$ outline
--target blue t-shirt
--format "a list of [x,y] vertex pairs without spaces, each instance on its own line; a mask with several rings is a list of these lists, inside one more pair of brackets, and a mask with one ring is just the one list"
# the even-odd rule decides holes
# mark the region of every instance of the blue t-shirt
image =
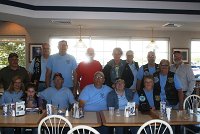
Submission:
[[[160,75],[162,74],[159,75],[160,79],[161,93],[160,92],[161,101],[166,101],[166,99],[165,88],[164,90],[166,83],[167,79],[167,75]],[[176,90],[182,89],[182,85],[180,81],[180,80],[176,74],[174,74],[174,81]]]
[[120,110],[124,110],[125,108],[126,105],[127,107],[128,100],[126,99],[125,92],[124,93],[122,96],[117,94],[119,104],[119,108]]
[[[150,107],[154,107],[153,93],[153,90],[148,91],[144,89],[143,89],[147,98],[148,104],[149,102]],[[134,100],[133,100],[138,106],[139,104],[139,98],[138,93],[135,93],[134,96]]]
[[107,110],[107,101],[106,103],[108,93],[112,90],[111,88],[105,85],[102,85],[101,89],[97,89],[94,85],[95,84],[92,84],[88,85],[84,88],[79,97],[79,100],[81,100],[85,101],[84,108],[85,111],[96,111]]
[[69,104],[73,104],[75,101],[74,97],[70,89],[69,89],[65,87],[60,88],[62,89],[57,90],[57,89],[53,87],[50,87],[41,92],[39,92],[39,95],[41,98],[46,100],[48,104],[51,104],[55,106],[59,106],[59,109],[64,109],[69,108]]
[[5,103],[8,103],[22,101],[20,100],[23,94],[23,91],[16,92],[16,91],[11,92],[7,91],[4,91],[4,92],[1,98],[1,105]]
[[[50,56],[47,63],[47,68],[51,70],[52,71],[52,75],[51,80],[53,79],[54,74],[58,72],[61,73],[64,78],[64,80],[63,87],[67,87],[68,88],[73,87],[73,82],[72,80],[73,72],[77,67],[77,63],[75,59],[72,55],[67,54],[62,56],[58,54],[53,54],[55,55]],[[51,82],[51,86],[54,86],[54,84],[52,80]]]
[[[144,73],[143,66],[141,66],[138,71],[137,74],[137,78],[138,80],[142,80],[144,75]],[[149,74],[147,75],[151,74],[149,75],[154,75],[152,74],[156,72],[156,67],[149,67],[148,65]]]

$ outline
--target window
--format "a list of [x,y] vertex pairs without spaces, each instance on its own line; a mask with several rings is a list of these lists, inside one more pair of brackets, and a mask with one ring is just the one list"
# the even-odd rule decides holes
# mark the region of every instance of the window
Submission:
[[13,36],[15,37],[0,36],[0,56],[1,54],[0,59],[0,69],[8,65],[8,59],[7,59],[9,54],[14,52],[18,54],[19,58],[19,65],[24,67],[26,66],[26,62],[25,45],[25,37],[19,37]]
[[200,78],[200,39],[198,40],[192,40],[191,43],[191,66],[193,70],[193,72],[196,78]]
[[[138,62],[140,66],[147,63],[147,59],[146,59],[148,51],[150,51],[147,47],[147,46],[150,42],[150,40],[146,39],[142,39],[122,38],[114,38],[92,37],[90,38],[84,38],[83,41],[86,45],[87,47],[91,47],[95,49],[95,59],[99,61],[100,61],[103,66],[110,60],[113,59],[112,54],[112,52],[115,47],[119,47],[123,49],[123,54],[122,59],[126,60],[126,51],[130,50],[130,49],[134,51],[134,60]],[[79,40],[76,38],[51,38],[50,41],[51,50],[51,54],[57,53],[58,51],[57,45],[60,40],[67,40],[68,44],[68,53],[76,57],[77,63],[78,63],[84,60],[86,49],[87,48],[76,48],[74,47],[76,43]],[[158,39],[157,38],[156,43],[158,47],[156,50],[154,50],[157,56],[156,59],[156,63],[159,63],[161,59],[169,59],[169,55],[168,53],[169,47],[169,43],[168,39]]]

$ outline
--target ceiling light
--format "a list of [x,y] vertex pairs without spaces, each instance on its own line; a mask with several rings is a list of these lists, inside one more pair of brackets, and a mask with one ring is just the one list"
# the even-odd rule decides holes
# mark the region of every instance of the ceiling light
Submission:
[[79,39],[75,46],[73,47],[80,48],[87,48],[87,47],[83,41],[82,40],[82,30],[81,32],[82,28],[81,30],[81,25],[79,25],[80,30],[80,34]]
[[174,28],[183,26],[180,24],[171,23],[167,23],[163,25],[163,27]]
[[155,49],[158,49],[158,45],[157,47],[155,40],[154,39],[153,31],[153,27],[151,30],[152,34],[151,35],[151,40],[149,44],[148,44],[146,48],[148,49],[152,49],[150,50],[155,51]]

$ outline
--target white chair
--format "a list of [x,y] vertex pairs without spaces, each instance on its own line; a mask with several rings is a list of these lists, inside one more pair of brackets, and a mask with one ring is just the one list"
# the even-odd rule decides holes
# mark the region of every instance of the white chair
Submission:
[[97,130],[91,127],[84,125],[79,125],[69,130],[67,134],[73,134],[75,132],[77,134],[100,134]]
[[[186,97],[183,104],[183,109],[186,110],[189,108],[189,109],[193,109],[193,102],[195,99],[197,104],[198,103],[199,105],[200,101],[200,96],[198,95],[191,95],[187,97]],[[186,134],[187,130],[188,131],[191,133],[195,134],[197,132],[195,132],[191,129],[189,129],[193,127],[192,126],[197,128],[200,126],[196,125],[197,126],[193,125],[189,125],[191,126],[185,126],[183,127],[184,133],[185,134]]]
[[163,134],[169,130],[168,132],[171,134],[173,134],[173,131],[170,125],[166,122],[162,120],[156,119],[152,119],[154,120],[150,120],[142,125],[137,132],[137,134],[142,134],[140,133],[144,134],[142,133],[149,134]]
[[199,104],[200,100],[200,96],[196,95],[191,95],[187,97],[186,97],[183,104],[183,109],[186,109],[186,107],[189,107],[189,109],[193,109],[193,105],[192,105],[194,100],[196,99]]
[[69,121],[69,120],[64,117],[60,115],[51,115],[49,116],[48,116],[42,119],[39,124],[38,127],[38,134],[41,134],[41,128],[44,127],[45,127],[44,130],[46,132],[49,134],[62,134],[65,127],[69,127],[69,129],[72,129],[72,125]]

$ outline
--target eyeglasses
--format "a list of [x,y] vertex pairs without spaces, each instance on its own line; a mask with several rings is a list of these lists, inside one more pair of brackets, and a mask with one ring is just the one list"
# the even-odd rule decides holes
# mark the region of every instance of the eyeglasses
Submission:
[[105,77],[99,76],[95,76],[96,79],[103,79]]

